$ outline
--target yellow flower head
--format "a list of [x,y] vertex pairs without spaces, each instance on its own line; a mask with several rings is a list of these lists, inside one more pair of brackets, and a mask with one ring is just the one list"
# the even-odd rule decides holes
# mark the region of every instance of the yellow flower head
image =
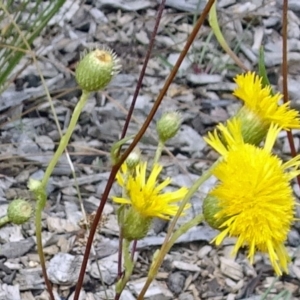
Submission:
[[257,75],[253,72],[249,72],[245,74],[237,75],[235,79],[237,86],[233,94],[237,97],[244,101],[245,106],[248,110],[250,112],[260,118],[261,122],[269,126],[272,123],[277,124],[281,127],[286,130],[293,128],[300,128],[300,121],[299,114],[296,110],[290,109],[290,103],[288,102],[282,105],[277,104],[283,96],[279,93],[272,95],[272,91],[270,86],[262,87],[262,78]]
[[232,118],[232,119],[227,121],[227,125],[225,126],[221,122],[213,132],[213,133],[209,132],[207,137],[204,137],[205,142],[217,151],[217,152],[223,156],[227,155],[229,148],[233,148],[237,146],[245,143],[244,138],[241,127],[242,127],[242,123],[240,119],[236,118]]
[[[171,183],[171,179],[169,177],[160,183],[157,182],[159,174],[162,170],[162,166],[155,164],[152,169],[148,177],[146,176],[147,164],[146,162],[141,162],[136,167],[135,174],[130,174],[127,179],[126,176],[123,172],[128,168],[123,167],[117,176],[118,183],[127,190],[128,199],[124,197],[113,197],[113,201],[117,203],[130,205],[142,216],[146,218],[158,217],[164,219],[170,219],[171,216],[175,216],[178,210],[178,205],[175,203],[183,199],[188,191],[184,186],[176,191],[163,193],[162,190]],[[188,204],[185,208],[186,210],[189,206]]]
[[238,142],[234,141],[234,135],[238,135],[234,129],[232,134],[224,129],[228,145],[227,149],[217,138],[209,140],[211,146],[223,155],[223,159],[213,171],[213,175],[221,182],[209,193],[219,200],[219,210],[215,215],[216,220],[221,219],[227,220],[219,228],[222,232],[214,239],[218,246],[226,236],[238,237],[234,250],[235,254],[243,246],[249,246],[249,258],[252,263],[256,251],[268,253],[272,266],[277,274],[281,275],[283,271],[288,272],[287,265],[289,257],[284,244],[294,218],[295,201],[293,197],[293,192],[289,182],[293,178],[300,174],[298,168],[300,164],[300,155],[285,163],[271,152],[280,129],[277,125],[271,124],[263,149],[253,145],[244,143],[239,138]]

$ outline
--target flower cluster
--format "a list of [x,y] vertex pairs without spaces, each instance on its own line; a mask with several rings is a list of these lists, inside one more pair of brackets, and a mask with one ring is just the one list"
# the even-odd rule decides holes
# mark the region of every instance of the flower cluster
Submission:
[[[291,179],[299,175],[300,155],[284,163],[278,156],[271,153],[279,132],[283,129],[300,128],[299,113],[289,108],[289,104],[279,105],[280,94],[272,95],[271,86],[263,87],[260,78],[253,73],[236,76],[237,89],[233,93],[246,103],[242,109],[243,113],[237,115],[225,125],[219,125],[216,130],[205,138],[206,142],[221,155],[219,164],[213,169],[212,173],[218,180],[218,184],[210,192],[204,203],[204,214],[209,224],[219,229],[220,233],[213,241],[219,246],[226,236],[236,237],[237,241],[234,248],[234,254],[243,246],[249,246],[249,258],[252,263],[257,250],[268,254],[272,265],[276,273],[280,275],[284,272],[288,272],[288,263],[290,259],[284,244],[291,226],[294,220],[295,201],[290,183]],[[258,144],[264,139],[264,145],[260,148]]]
[[[113,201],[121,205],[118,216],[119,222],[122,229],[123,237],[128,240],[138,240],[144,237],[147,233],[151,224],[152,219],[156,217],[167,220],[176,215],[178,211],[179,207],[177,203],[183,199],[188,191],[186,186],[174,191],[162,191],[171,185],[171,179],[167,178],[162,181],[158,180],[163,168],[158,162],[162,149],[164,143],[169,139],[175,136],[180,127],[181,118],[178,112],[169,112],[162,115],[161,119],[157,122],[157,132],[159,139],[159,143],[154,161],[150,167],[149,175],[147,172],[148,163],[140,160],[140,155],[139,151],[132,152],[123,165],[122,163],[121,169],[116,176],[117,182],[122,188],[123,192],[121,197],[113,197]],[[184,211],[190,207],[188,203],[184,208]]]

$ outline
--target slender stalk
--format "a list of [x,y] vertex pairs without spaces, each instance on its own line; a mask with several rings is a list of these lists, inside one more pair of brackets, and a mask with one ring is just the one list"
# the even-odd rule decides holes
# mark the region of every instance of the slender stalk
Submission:
[[161,156],[163,148],[164,148],[164,143],[160,140],[159,140],[157,148],[155,154],[153,162],[153,165],[157,163],[158,163],[159,160]]
[[[151,267],[151,273],[149,270],[149,274],[143,288],[138,297],[137,300],[143,300],[146,293],[158,270],[161,265],[166,254],[169,250],[172,245],[175,241],[180,235],[179,228],[175,233],[175,237],[171,236],[178,219],[187,203],[193,195],[199,188],[212,174],[212,172],[218,164],[219,164],[220,160],[218,160],[196,181],[194,183],[183,200],[176,215],[172,221],[170,225],[165,239],[158,256],[155,260]],[[186,225],[185,223],[182,227],[183,227]],[[187,228],[189,225],[189,221],[188,223]],[[180,230],[184,230],[182,229],[180,228]]]
[[214,4],[213,4],[209,13],[209,23],[218,42],[223,49],[232,59],[239,67],[245,71],[249,70],[248,69],[231,49],[228,45],[221,31],[218,21],[216,10],[216,0]]
[[76,126],[81,112],[85,105],[87,100],[90,93],[86,91],[83,91],[82,95],[73,112],[71,120],[68,128],[65,134],[65,135],[62,136],[58,147],[45,172],[41,185],[44,188],[46,188],[47,184],[52,173],[58,161],[68,144],[71,136]]
[[9,222],[9,219],[7,215],[6,215],[0,218],[0,228],[5,225]]
[[50,297],[51,300],[54,300],[54,296],[52,290],[52,286],[49,280],[48,279],[45,261],[45,258],[43,250],[42,239],[42,211],[45,205],[46,201],[46,195],[44,199],[39,199],[37,200],[36,209],[35,221],[36,231],[36,237],[37,249],[41,266],[42,270],[42,272]]
[[[282,63],[282,75],[283,101],[284,103],[288,102],[289,97],[288,90],[288,70],[287,45],[288,15],[287,17],[288,9],[288,0],[284,0],[283,3],[282,24],[282,58],[283,56]],[[297,154],[291,129],[290,131],[287,131],[287,135],[289,144],[290,146],[292,157],[295,157]],[[297,176],[297,182],[300,188],[300,176]]]
[[149,45],[140,74],[136,87],[130,107],[125,122],[121,136],[121,139],[125,137],[129,124],[135,105],[139,92],[141,88],[143,79],[145,75],[145,73],[152,51],[159,26],[163,11],[165,6],[166,0],[162,0],[158,9],[157,17],[156,18],[154,28],[152,33],[151,36]]
[[[37,200],[35,221],[36,231],[37,248],[40,261],[44,278],[48,278],[47,275],[45,263],[45,259],[43,251],[42,238],[42,212],[45,206],[47,198],[45,190],[50,177],[60,157],[66,148],[76,125],[81,112],[88,98],[89,93],[84,91],[83,91],[82,95],[74,110],[69,126],[65,135],[61,137],[60,143],[54,155],[47,168],[38,191],[36,191],[37,195]],[[45,280],[51,299],[55,300],[52,292],[52,288],[49,280]]]
[[[125,137],[134,109],[139,92],[141,88],[143,79],[145,75],[146,70],[152,51],[159,26],[163,11],[165,6],[166,0],[162,0],[159,7],[153,31],[151,35],[149,46],[145,57],[141,72],[140,73],[136,87],[131,104],[129,109],[121,135],[121,139]],[[120,233],[119,240],[118,259],[118,273],[120,277],[122,274],[121,269],[122,271],[122,246],[123,234],[121,230]],[[133,256],[136,248],[136,240],[133,245],[132,252]]]
[[116,285],[116,293],[115,300],[119,300],[121,295],[121,294],[130,278],[131,275],[133,271],[134,266],[134,262],[131,255],[130,254],[130,243],[128,240],[124,239],[123,253],[124,257],[124,262],[125,268],[124,275],[123,277],[119,279],[118,283]]

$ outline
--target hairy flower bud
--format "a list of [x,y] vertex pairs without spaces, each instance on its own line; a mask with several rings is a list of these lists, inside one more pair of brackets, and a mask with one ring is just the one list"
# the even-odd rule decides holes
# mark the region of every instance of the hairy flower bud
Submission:
[[145,237],[147,234],[149,230],[152,220],[152,218],[141,216],[135,209],[131,207],[130,207],[124,211],[124,214],[122,218],[119,218],[120,225],[122,226],[123,237],[129,241],[135,240],[139,240]]
[[15,199],[9,204],[7,212],[7,216],[10,222],[18,225],[23,224],[29,220],[32,215],[33,212],[32,205],[23,199]]
[[204,217],[206,222],[213,228],[219,230],[221,226],[226,220],[227,219],[219,219],[215,218],[215,216],[221,209],[219,205],[219,201],[216,197],[209,194],[208,194],[205,199],[204,199],[202,208]]
[[269,126],[269,124],[260,119],[259,116],[252,112],[245,106],[243,106],[237,113],[235,117],[239,120],[240,120],[241,124],[242,135],[245,143],[247,143],[255,145],[259,145],[262,140],[264,139],[267,134]]
[[133,169],[139,164],[141,156],[141,153],[138,147],[134,148],[132,152],[130,153],[126,159],[126,164],[128,168],[128,169],[132,170]]
[[168,112],[164,113],[160,119],[158,120],[157,125],[156,127],[159,138],[163,143],[175,136],[179,129],[180,129],[181,123],[182,122],[180,113],[174,111],[172,112]]
[[105,88],[112,79],[114,75],[119,72],[120,68],[119,60],[116,55],[112,50],[108,49],[95,49],[87,54],[82,58],[78,64],[76,69],[75,76],[77,82],[81,89],[90,92],[99,90]]

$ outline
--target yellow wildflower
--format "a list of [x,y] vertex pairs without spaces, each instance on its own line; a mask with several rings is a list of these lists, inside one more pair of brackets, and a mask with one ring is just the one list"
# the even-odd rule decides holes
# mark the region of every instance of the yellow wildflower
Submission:
[[[125,182],[124,178],[127,177],[122,172],[126,171],[127,167],[123,167],[117,178],[118,183],[127,191],[128,199],[124,197],[113,197],[113,201],[117,203],[131,205],[135,211],[145,218],[149,218],[158,217],[164,219],[170,219],[171,216],[175,216],[178,210],[178,205],[175,203],[183,199],[188,191],[184,186],[176,191],[163,193],[162,190],[168,186],[171,182],[170,178],[165,179],[161,183],[157,183],[159,174],[162,170],[162,166],[155,164],[152,169],[148,177],[146,176],[147,164],[146,162],[140,162],[135,169],[135,174],[130,174]],[[189,208],[188,204],[185,208]]]
[[213,175],[221,182],[209,193],[218,199],[219,210],[214,216],[216,220],[223,219],[225,220],[219,228],[221,232],[214,240],[218,246],[226,236],[237,237],[237,242],[234,248],[234,254],[243,246],[249,246],[248,257],[252,263],[256,251],[268,253],[272,266],[278,275],[288,271],[287,265],[290,259],[284,244],[294,218],[295,201],[289,181],[300,174],[298,168],[300,164],[300,155],[285,163],[271,152],[280,129],[277,125],[270,124],[263,149],[250,144],[243,143],[238,133],[238,121],[231,125],[231,132],[223,128],[223,134],[227,142],[227,148],[216,135],[207,139],[208,143],[224,157],[213,171]]
[[251,112],[260,118],[261,121],[269,126],[272,123],[277,124],[284,129],[287,130],[294,128],[300,128],[300,118],[299,113],[295,110],[290,108],[290,102],[280,105],[278,103],[283,96],[279,93],[272,95],[272,91],[270,86],[262,87],[262,78],[257,75],[253,72],[248,72],[245,74],[237,75],[235,79],[237,86],[233,94],[244,102],[246,108]]

